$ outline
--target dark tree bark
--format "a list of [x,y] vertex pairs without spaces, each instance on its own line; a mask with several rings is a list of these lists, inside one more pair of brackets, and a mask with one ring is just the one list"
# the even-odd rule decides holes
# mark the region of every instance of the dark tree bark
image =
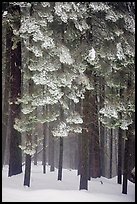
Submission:
[[51,165],[51,153],[50,155],[51,151],[51,134],[49,132],[48,137],[48,150],[47,148],[48,152],[48,159],[47,157],[48,161],[48,165]]
[[83,189],[88,190],[88,137],[87,133],[88,134],[86,129],[83,129],[82,136],[82,144],[81,159],[81,164],[80,179],[80,185],[79,189],[81,190]]
[[[14,126],[15,118],[19,117],[21,112],[20,105],[16,104],[17,98],[20,97],[21,91],[21,42],[18,42],[16,48],[13,49],[11,46],[10,61],[11,61],[10,72],[10,103],[11,101],[10,110],[10,150],[9,167],[9,171],[8,175],[10,176],[18,174],[22,172],[22,155],[21,150],[19,147],[19,146],[21,143],[21,133],[14,129]],[[19,7],[16,7],[16,9],[13,8],[13,12],[17,12],[20,13],[20,11]],[[20,24],[20,19],[18,19],[18,21],[16,23]],[[13,37],[14,35],[11,36]],[[11,39],[12,42],[12,37]]]
[[[38,151],[38,147],[36,145],[35,149],[34,158],[34,165],[37,165],[37,161]],[[35,144],[37,144],[37,135],[34,136]]]
[[[128,126],[128,130],[126,130],[125,146],[124,151],[124,157],[123,174],[123,179],[122,192],[123,194],[127,194],[127,187],[128,179],[130,172],[130,165],[129,167],[131,157],[130,156],[131,153],[130,152],[131,148],[135,148],[130,144],[132,144],[132,140],[134,127],[134,123],[133,123]],[[126,95],[127,97],[127,102],[131,101],[130,100],[130,97],[133,97],[132,92],[133,87],[132,76],[132,72],[130,72],[128,76],[127,85]],[[134,122],[134,115],[132,112],[132,118]]]
[[42,160],[43,164],[43,172],[45,175],[46,171],[46,132],[47,124],[45,124],[47,123],[43,124],[43,136],[44,134],[43,143],[43,156]]
[[[51,145],[50,152],[50,156],[51,154],[50,160],[51,158],[50,163],[50,171],[54,171],[55,170],[54,165],[54,136],[52,135],[50,135],[51,139],[51,142],[50,147]],[[50,134],[51,134],[51,133],[50,132]]]
[[112,161],[113,157],[112,159],[113,153],[113,131],[111,128],[110,133],[110,166],[109,170],[110,168],[110,173],[109,177],[112,178]]
[[80,175],[81,169],[81,152],[82,146],[81,148],[82,140],[82,135],[80,134],[78,138],[78,175]]
[[10,27],[8,26],[7,25],[6,32],[6,57],[5,62],[6,60],[5,64],[6,62],[5,69],[3,75],[5,75],[4,85],[3,90],[4,88],[3,98],[3,102],[2,106],[3,104],[2,113],[2,166],[3,168],[5,153],[6,145],[7,135],[7,131],[9,127],[8,128],[9,112],[9,93],[10,89],[9,85],[10,77],[10,50],[12,45],[10,44],[12,44],[11,40],[12,32]]
[[136,171],[132,172],[135,167],[135,113],[133,113],[133,118],[132,116],[133,122],[130,127],[130,132],[129,141],[130,139],[129,146],[129,171],[128,178],[131,182],[135,183],[135,172]]
[[74,164],[74,169],[78,170],[78,139],[79,135],[74,136],[75,138],[75,153],[74,151],[75,155],[74,162],[75,166]]
[[[61,138],[60,136],[59,151],[59,159],[58,174],[58,180],[62,180],[62,175],[63,161],[63,134]],[[63,22],[62,24],[60,36],[61,38],[61,42],[64,43],[64,35],[65,25]],[[63,121],[64,119],[64,111],[62,107],[60,109],[60,121]],[[61,69],[63,73],[64,70],[64,64],[61,64]],[[61,87],[62,92],[64,92],[64,87]]]
[[81,190],[83,189],[88,190],[88,153],[89,149],[87,148],[89,148],[88,143],[88,137],[90,133],[89,132],[89,124],[88,124],[90,116],[89,113],[89,98],[90,92],[88,91],[85,92],[85,97],[83,101],[83,126],[81,138],[81,160],[80,165],[81,163],[80,170],[80,184],[79,189]]
[[122,137],[123,133],[122,135],[123,131],[120,127],[119,129],[118,136],[118,175],[117,180],[118,184],[122,184],[122,155],[123,151],[122,150],[122,146],[123,142],[121,141],[123,141]]
[[[104,144],[105,146],[104,141],[104,135],[105,133],[104,128],[101,122],[100,122],[99,126],[100,142],[100,174],[101,176],[105,176],[105,155],[104,157],[105,153],[105,151],[104,147],[105,149]],[[104,79],[103,77],[99,77],[99,109],[100,109],[104,106],[105,94],[105,84]]]
[[63,160],[63,137],[60,137],[60,141],[59,146],[60,150],[59,148],[59,160],[58,173],[58,180],[62,180],[62,174]]
[[26,186],[30,187],[30,181],[31,167],[31,155],[27,154],[26,153],[25,167],[25,171],[24,182],[24,186]]
[[[78,170],[77,175],[80,175],[81,170],[80,172],[81,166],[81,148],[82,150],[81,146],[82,142],[81,144],[82,140],[82,134],[80,133],[79,132],[77,141],[78,143],[78,148],[77,152],[78,156],[77,154],[77,161],[78,159],[77,164],[78,164],[77,167]],[[79,102],[76,106],[75,104],[75,112],[76,110],[79,114],[80,112],[80,115],[84,114],[82,112],[82,102],[81,98]]]
[[89,123],[89,130],[88,128],[89,134],[89,156],[92,158],[89,158],[89,169],[90,167],[89,174],[90,174],[89,177],[91,177],[95,178],[100,177],[100,150],[99,137],[99,133],[98,116],[98,109],[97,92],[97,80],[96,76],[90,76],[94,77],[94,87],[95,87],[94,91],[91,92],[89,97],[88,106],[89,118],[90,119],[89,122],[87,118],[87,120]]
[[[119,127],[118,134],[118,175],[117,180],[118,184],[122,184],[122,168],[123,154],[123,130],[120,128]],[[123,98],[123,94],[124,92],[123,91],[125,90],[121,89],[120,90],[120,98],[122,99]],[[122,119],[122,113],[120,113],[120,119]]]
[[[30,154],[26,154],[25,167],[24,181],[24,185],[28,186],[28,187],[30,186],[30,182],[31,168],[31,156]],[[31,95],[33,93],[34,83],[32,79],[29,79],[28,84],[29,82],[28,87],[28,93]],[[33,135],[32,131],[33,133],[32,129],[29,133],[27,131],[26,134],[26,139],[27,139],[26,143],[31,143],[32,145],[32,133]]]
[[88,147],[89,151],[88,149],[88,180],[91,180],[92,172],[92,142],[90,137],[89,135]]
[[123,177],[122,192],[123,194],[127,194],[127,186],[128,180],[129,168],[129,164],[128,166],[129,162],[129,144],[128,131],[130,130],[126,131],[126,135],[127,139],[125,141],[124,156],[124,160],[123,173]]

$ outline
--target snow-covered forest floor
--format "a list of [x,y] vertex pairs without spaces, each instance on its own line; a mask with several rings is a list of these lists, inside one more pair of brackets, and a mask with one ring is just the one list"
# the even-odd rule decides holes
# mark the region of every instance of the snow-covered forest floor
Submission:
[[23,168],[23,172],[22,174],[10,177],[7,176],[8,172],[8,166],[4,166],[2,174],[2,202],[135,202],[135,185],[128,180],[128,194],[126,195],[122,194],[121,191],[122,185],[116,183],[116,177],[109,179],[103,177],[94,179],[92,178],[89,182],[89,191],[83,190],[79,190],[79,181],[80,177],[76,175],[78,171],[74,170],[63,169],[63,180],[58,182],[57,177],[57,168],[54,172],[50,172],[49,167],[47,167],[47,173],[45,174],[42,173],[42,166],[43,165],[39,164],[35,167],[32,163],[31,183],[31,187],[23,187],[24,171],[24,166]]

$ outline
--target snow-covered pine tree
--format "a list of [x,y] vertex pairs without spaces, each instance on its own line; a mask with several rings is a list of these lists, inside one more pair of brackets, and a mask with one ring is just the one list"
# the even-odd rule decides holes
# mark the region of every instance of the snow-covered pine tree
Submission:
[[[91,11],[92,21],[92,31],[94,48],[96,52],[96,57],[94,61],[87,60],[91,65],[92,69],[99,75],[103,75],[105,79],[106,87],[105,86],[106,96],[104,106],[100,111],[100,119],[103,124],[108,128],[120,128],[124,130],[128,131],[132,125],[134,121],[135,92],[135,65],[134,61],[135,49],[135,12],[134,3],[127,2],[91,2],[89,7]],[[129,89],[128,83],[129,78],[132,82]],[[122,89],[123,91],[123,97],[119,96]],[[128,139],[125,133],[125,140]]]
[[[92,69],[99,75],[104,75],[106,83],[107,90],[107,96],[105,104],[105,108],[100,111],[100,115],[104,115],[104,124],[107,125],[107,118],[105,121],[105,117],[108,118],[109,128],[116,126],[120,126],[123,129],[127,129],[127,127],[131,121],[129,116],[127,112],[129,111],[130,116],[130,111],[134,111],[134,82],[135,82],[134,78],[135,74],[134,63],[135,46],[134,45],[135,41],[134,31],[135,33],[134,26],[134,13],[131,13],[131,11],[128,11],[128,7],[126,11],[123,10],[122,6],[118,9],[117,5],[109,3],[98,2],[92,2],[89,6],[91,10],[91,14],[93,18],[92,21],[92,28],[93,40],[94,48],[96,52],[96,57],[94,61],[87,60],[91,65]],[[133,85],[133,92],[131,92],[132,96],[128,105],[126,102],[128,101],[121,101],[119,98],[119,92],[121,88],[126,89],[127,87],[126,81],[127,83],[129,73],[132,73]],[[118,113],[123,110],[123,115],[122,120],[119,120]],[[111,93],[113,89],[114,93]],[[102,120],[103,123],[103,117]],[[112,121],[109,120],[112,119]]]
[[[84,62],[86,54],[86,47],[89,47],[88,43],[85,44],[81,39],[89,27],[83,17],[86,18],[85,9],[82,4],[56,2],[54,7],[52,3],[46,2],[36,2],[30,3],[22,2],[20,3],[14,3],[21,5],[22,15],[22,19],[19,33],[15,31],[23,39],[23,43],[29,55],[25,57],[26,62],[24,63],[26,67],[23,70],[23,76],[26,83],[27,83],[32,79],[34,83],[33,92],[27,93],[24,89],[22,98],[18,100],[22,105],[22,110],[23,116],[21,120],[16,120],[15,128],[17,129],[25,135],[24,140],[24,145],[21,146],[22,150],[28,154],[33,154],[35,149],[35,145],[32,133],[31,136],[31,142],[29,141],[26,133],[35,129],[35,124],[39,122],[43,123],[48,122],[56,121],[56,128],[52,131],[53,135],[58,137],[67,136],[70,131],[77,132],[81,132],[82,128],[78,126],[83,122],[79,114],[69,109],[68,107],[69,99],[75,103],[79,103],[79,98],[84,98],[84,93],[87,88],[89,90],[93,88],[88,78],[84,73],[86,66]],[[35,108],[41,106],[46,106],[46,105],[50,106],[50,112],[46,116],[43,114],[39,117],[35,115]],[[64,108],[64,121],[57,120],[60,114],[59,107]],[[62,36],[61,27],[62,22],[65,26],[64,35],[64,44],[61,40]],[[34,11],[29,16],[26,10],[29,12],[30,7]],[[66,18],[70,17],[68,23],[64,17]],[[44,91],[40,91],[41,87],[43,89],[44,86]],[[66,10],[63,13],[60,9]],[[62,65],[63,64],[64,69],[62,72]],[[68,13],[68,17],[66,17],[66,13]],[[57,32],[55,36],[55,31]]]

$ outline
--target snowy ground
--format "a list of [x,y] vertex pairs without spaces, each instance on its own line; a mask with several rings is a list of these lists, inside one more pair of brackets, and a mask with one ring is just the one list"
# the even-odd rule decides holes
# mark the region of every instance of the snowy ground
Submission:
[[[135,202],[135,184],[128,182],[128,194],[126,195],[122,194],[121,191],[122,186],[116,183],[116,177],[109,179],[103,177],[95,179],[91,179],[89,182],[89,191],[83,190],[79,190],[79,177],[76,170],[71,170],[63,169],[63,181],[57,181],[57,170],[51,173],[47,167],[47,173],[45,174],[42,173],[42,165],[34,166],[32,163],[31,184],[30,188],[23,186],[24,169],[22,174],[10,177],[11,178],[7,177],[7,166],[4,167],[2,175],[2,202]],[[102,180],[103,184],[100,184]]]

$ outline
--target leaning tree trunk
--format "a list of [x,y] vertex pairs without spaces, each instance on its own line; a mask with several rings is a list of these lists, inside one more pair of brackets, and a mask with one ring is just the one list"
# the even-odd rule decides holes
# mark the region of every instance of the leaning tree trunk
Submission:
[[[9,171],[8,176],[19,174],[22,172],[22,155],[21,150],[19,147],[19,146],[21,143],[21,133],[18,132],[14,127],[15,118],[19,117],[21,111],[20,109],[20,105],[16,104],[17,98],[20,97],[21,93],[21,42],[17,42],[17,44],[15,48],[13,49],[11,46],[10,58],[11,62],[10,71],[10,146],[9,167]],[[16,12],[16,14],[20,15],[20,11],[18,6],[15,10],[13,6],[13,12],[17,11]],[[17,23],[20,24],[20,17]],[[11,41],[14,36],[12,34]],[[12,45],[13,47],[13,42]]]

